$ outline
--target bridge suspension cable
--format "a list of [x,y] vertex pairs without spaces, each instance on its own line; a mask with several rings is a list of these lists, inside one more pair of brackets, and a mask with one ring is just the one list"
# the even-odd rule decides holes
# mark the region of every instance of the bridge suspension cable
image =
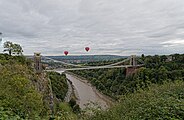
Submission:
[[[65,71],[69,71],[80,70],[87,70],[96,69],[100,69],[104,68],[102,69],[111,68],[123,68],[132,67],[132,65],[122,65],[118,66],[98,66],[96,67],[92,66],[94,67],[82,68],[73,68],[65,69]],[[136,65],[136,67],[140,67],[144,65],[145,64],[139,64],[141,65]]]
[[[51,60],[55,62],[57,62],[61,63],[65,65],[76,67],[88,68],[95,67],[95,66],[86,66],[79,65],[68,63],[62,61],[56,60],[48,57],[42,56],[45,58]],[[129,60],[130,60],[129,56],[128,58],[123,60],[119,62],[114,63],[107,65],[100,66],[96,66],[96,67],[108,67],[116,65],[121,64]]]

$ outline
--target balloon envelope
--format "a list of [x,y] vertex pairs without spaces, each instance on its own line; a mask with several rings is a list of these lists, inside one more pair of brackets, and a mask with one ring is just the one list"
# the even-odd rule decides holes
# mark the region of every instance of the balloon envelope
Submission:
[[88,52],[90,49],[91,48],[87,47],[84,49]]
[[68,51],[64,51],[64,54],[67,55],[68,55],[69,52]]

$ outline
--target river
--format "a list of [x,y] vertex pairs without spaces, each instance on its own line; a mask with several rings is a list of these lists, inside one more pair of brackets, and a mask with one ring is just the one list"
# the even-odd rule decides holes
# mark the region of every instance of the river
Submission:
[[[78,101],[77,101],[79,104],[80,108],[84,109],[85,107],[86,109],[86,104],[90,103],[90,102],[98,104],[102,109],[107,109],[105,108],[109,107],[110,101],[107,97],[102,94],[97,90],[89,83],[87,83],[87,81],[82,80],[79,78],[73,75],[66,73],[66,75],[67,79],[71,81],[76,93],[75,93],[78,98]],[[55,72],[62,73],[62,71],[61,71],[57,71]]]

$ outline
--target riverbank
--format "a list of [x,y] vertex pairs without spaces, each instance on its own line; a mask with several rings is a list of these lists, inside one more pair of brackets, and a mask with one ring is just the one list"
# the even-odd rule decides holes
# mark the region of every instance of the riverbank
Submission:
[[[71,76],[77,80],[78,80],[84,84],[91,88],[95,95],[92,97],[97,97],[97,99],[101,99],[97,101],[105,102],[102,104],[106,103],[105,104],[105,108],[103,104],[102,107],[100,104],[100,106],[104,109],[106,109],[112,106],[115,102],[115,100],[111,98],[110,97],[105,95],[96,89],[96,87],[92,86],[92,85],[89,81],[84,78],[82,78],[82,77],[70,72],[65,72],[66,76],[67,74]],[[80,102],[81,100],[80,99],[80,95],[78,95],[79,99]],[[74,89],[76,89],[75,86],[74,84]],[[92,102],[94,101],[93,99]]]

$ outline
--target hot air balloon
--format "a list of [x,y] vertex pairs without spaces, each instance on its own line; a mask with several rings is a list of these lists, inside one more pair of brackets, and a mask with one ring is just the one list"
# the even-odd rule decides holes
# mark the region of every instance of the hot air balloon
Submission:
[[67,56],[69,52],[68,51],[64,51],[64,54]]
[[89,47],[85,47],[85,49],[87,52],[91,49]]

